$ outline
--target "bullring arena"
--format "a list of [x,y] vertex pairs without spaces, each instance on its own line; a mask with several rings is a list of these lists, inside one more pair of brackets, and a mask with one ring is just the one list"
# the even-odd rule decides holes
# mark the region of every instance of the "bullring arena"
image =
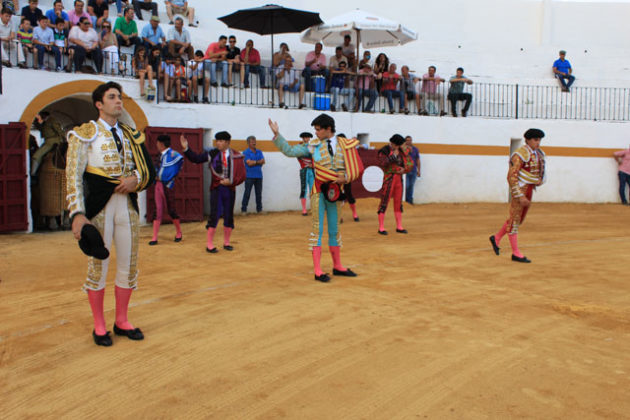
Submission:
[[[630,238],[626,229],[627,209],[617,205],[536,204],[522,230],[523,251],[534,261],[530,264],[511,263],[506,240],[502,256],[494,256],[486,237],[505,216],[505,204],[441,204],[406,207],[407,237],[376,235],[376,199],[358,200],[360,222],[342,223],[345,263],[360,275],[355,278],[334,277],[330,285],[313,281],[305,239],[309,229],[298,211],[237,217],[233,253],[222,252],[208,259],[203,222],[183,225],[184,242],[171,243],[171,225],[164,226],[158,247],[149,247],[150,227],[141,229],[141,281],[129,311],[148,337],[140,343],[118,338],[110,349],[96,348],[90,337],[91,317],[79,290],[86,262],[69,233],[1,236],[1,360],[4,418],[47,417],[180,418],[626,418],[629,412],[630,332],[627,273]],[[113,322],[114,306],[112,292],[106,295],[105,315],[109,326]],[[322,259],[326,271],[331,268],[328,254]]]

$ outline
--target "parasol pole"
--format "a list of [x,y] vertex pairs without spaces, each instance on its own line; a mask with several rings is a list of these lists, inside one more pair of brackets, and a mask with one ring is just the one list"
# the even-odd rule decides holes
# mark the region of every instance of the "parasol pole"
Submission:
[[273,60],[274,50],[274,32],[273,15],[273,11],[271,17],[271,73],[269,76],[268,81],[270,88],[272,92],[272,97],[271,106],[273,109],[275,101],[275,97],[274,80],[275,72]]

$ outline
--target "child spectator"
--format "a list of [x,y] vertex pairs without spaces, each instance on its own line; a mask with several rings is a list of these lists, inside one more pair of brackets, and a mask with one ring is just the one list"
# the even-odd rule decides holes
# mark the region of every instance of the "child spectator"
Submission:
[[69,56],[66,68],[67,73],[71,71],[72,62],[74,50],[69,50],[68,45],[68,36],[69,32],[67,28],[67,22],[61,18],[57,18],[55,25],[53,29],[54,37],[54,41],[55,45],[59,48],[62,55],[67,55]]
[[26,17],[22,17],[20,25],[17,32],[17,38],[22,48],[23,53],[25,58],[29,52],[30,53],[33,54],[33,66],[35,67],[37,60],[37,50],[34,49],[33,38],[33,30],[30,21]]
[[169,102],[173,100],[173,97],[171,96],[173,85],[175,72],[175,68],[174,61],[173,57],[169,55],[165,57],[165,58],[161,63],[160,69],[160,73],[163,77],[164,89],[164,96],[166,101]]
[[149,60],[144,47],[139,47],[132,61],[132,67],[136,78],[139,78],[140,86],[140,96],[145,98],[145,78],[147,78],[149,83],[149,88],[153,90],[153,72],[152,68],[149,64]]
[[54,32],[49,26],[49,21],[46,16],[42,16],[39,21],[39,26],[33,30],[33,42],[38,53],[37,55],[38,61],[38,67],[45,71],[46,68],[43,64],[43,60],[46,53],[54,54],[55,58],[55,67],[56,71],[61,71],[61,52],[54,42]]
[[[208,79],[204,77],[204,72],[203,70],[204,62],[203,58],[204,54],[200,49],[195,52],[194,58],[188,61],[188,82],[187,82],[190,99],[196,103],[200,102],[199,101],[198,94],[198,84],[200,80],[205,84],[209,83]],[[207,98],[203,97],[204,103],[209,102]]]
[[186,68],[183,60],[181,57],[178,59],[174,59],[175,65],[175,69],[174,73],[176,93],[176,98],[178,102],[188,102],[188,93],[186,88],[187,86]]

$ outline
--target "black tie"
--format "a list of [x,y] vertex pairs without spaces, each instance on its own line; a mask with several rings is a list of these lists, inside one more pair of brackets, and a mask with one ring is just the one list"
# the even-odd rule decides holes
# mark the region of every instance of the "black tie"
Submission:
[[329,139],[327,140],[328,146],[328,150],[331,157],[331,159],[334,155],[333,150],[331,144],[331,140]]
[[117,133],[117,131],[115,127],[112,127],[111,130],[112,133],[119,153],[121,153],[123,149],[123,146],[121,141]]

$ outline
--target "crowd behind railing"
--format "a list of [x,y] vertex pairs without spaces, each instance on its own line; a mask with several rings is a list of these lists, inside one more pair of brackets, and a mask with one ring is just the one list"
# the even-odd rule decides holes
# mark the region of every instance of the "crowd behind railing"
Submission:
[[[83,13],[83,0],[76,0],[70,17],[64,12],[62,0],[55,0],[53,9],[45,13],[36,13],[37,0],[31,0],[23,10],[18,31],[10,29],[12,9],[4,7],[1,14],[0,33],[3,65],[58,71],[94,73],[139,79],[141,96],[150,100],[173,102],[215,103],[353,112],[381,112],[443,116],[448,115],[465,117],[469,115],[502,118],[545,118],[611,120],[630,120],[629,90],[624,88],[597,88],[571,87],[575,79],[563,50],[551,69],[561,86],[538,86],[473,82],[460,66],[449,79],[440,76],[435,66],[429,66],[424,75],[411,71],[408,65],[397,66],[382,52],[372,61],[371,51],[364,51],[359,61],[355,55],[356,49],[349,34],[328,61],[319,42],[306,56],[302,65],[296,62],[285,42],[273,55],[270,66],[263,66],[261,57],[252,40],[247,40],[243,49],[238,48],[236,36],[221,36],[204,51],[194,49],[183,19],[167,8],[172,25],[167,34],[162,30],[155,3],[149,23],[139,32],[136,24],[134,7],[121,8],[121,2],[117,1],[119,15],[113,25],[106,12],[107,0],[89,0],[89,13]],[[187,14],[190,26],[195,26],[193,8]]]

